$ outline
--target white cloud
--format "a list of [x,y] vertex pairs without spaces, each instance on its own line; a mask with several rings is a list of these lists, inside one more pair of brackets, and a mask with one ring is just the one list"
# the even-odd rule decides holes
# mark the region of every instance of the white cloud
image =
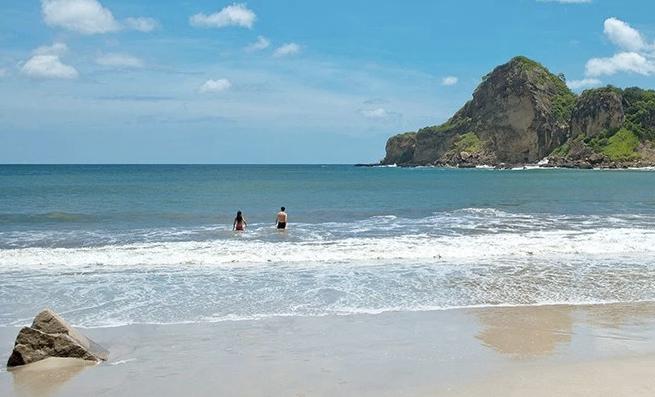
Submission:
[[262,50],[268,48],[270,45],[270,40],[263,36],[258,36],[257,40],[249,45],[245,48],[246,51],[251,52]]
[[213,80],[207,80],[199,89],[199,93],[213,93],[222,92],[228,90],[232,86],[231,82],[227,79],[223,79]]
[[634,73],[644,75],[650,75],[655,73],[655,58],[652,52],[655,46],[648,44],[641,33],[632,27],[627,23],[616,18],[612,17],[604,20],[604,33],[608,39],[622,51],[616,53],[610,57],[597,57],[589,59],[586,63],[585,68],[585,79],[573,82],[573,84],[579,83],[583,86],[587,85],[596,80],[595,78],[602,76],[607,76],[622,72]]
[[140,17],[130,17],[125,19],[124,24],[117,21],[110,10],[102,5],[98,0],[41,0],[42,12],[45,23],[50,26],[62,28],[84,34],[98,34],[114,32],[121,30],[125,28],[145,32],[150,32],[158,27],[158,23],[154,18]]
[[120,68],[141,68],[144,66],[144,62],[140,59],[136,57],[132,56],[128,54],[116,53],[108,53],[98,56],[95,60],[97,64],[104,66]]
[[21,67],[21,72],[26,75],[33,78],[54,79],[73,79],[78,77],[78,71],[73,67],[62,63],[58,55],[34,55]]
[[655,71],[655,63],[641,54],[634,52],[622,52],[606,58],[593,58],[587,61],[585,68],[585,75],[592,77],[596,77],[604,75],[612,75],[621,72],[630,72],[645,75],[649,75]]
[[56,42],[49,46],[43,46],[39,47],[33,51],[33,55],[55,55],[60,56],[67,52],[68,48],[66,44],[61,42]]
[[63,28],[85,34],[91,34],[106,33],[120,30],[120,25],[115,19],[110,10],[104,7],[97,0],[42,0],[42,11],[44,19],[47,25]]
[[442,85],[446,86],[450,86],[454,85],[458,83],[458,78],[454,76],[447,76],[442,79]]
[[298,44],[294,43],[286,43],[276,49],[273,54],[274,57],[282,57],[296,54],[300,52],[301,48]]
[[151,32],[159,27],[158,21],[152,18],[146,17],[129,17],[125,19],[125,24],[128,28],[142,32]]
[[365,117],[371,119],[385,119],[389,117],[391,113],[387,112],[384,108],[377,108],[375,109],[365,109],[360,111],[361,114]]
[[610,41],[623,49],[630,51],[638,51],[645,48],[646,44],[641,34],[627,23],[616,18],[611,18],[605,19],[604,26],[604,32]]
[[251,28],[256,20],[256,14],[244,4],[233,3],[232,5],[227,6],[220,11],[209,15],[202,13],[196,14],[190,17],[189,21],[192,26],[197,27],[203,27],[210,28],[214,27],[219,28],[230,26],[237,26]]
[[583,78],[585,79],[577,80],[573,80],[567,81],[567,85],[570,89],[575,90],[585,88],[598,86],[602,84],[600,80],[592,78]]
[[78,77],[78,72],[74,67],[64,64],[60,59],[68,50],[66,43],[56,42],[49,46],[43,46],[39,47],[33,51],[33,56],[25,62],[21,68],[21,73],[33,78],[54,79],[73,79]]

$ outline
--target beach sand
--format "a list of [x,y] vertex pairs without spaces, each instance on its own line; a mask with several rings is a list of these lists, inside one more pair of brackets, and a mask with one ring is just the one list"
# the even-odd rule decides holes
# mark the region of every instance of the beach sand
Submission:
[[[180,396],[528,396],[655,396],[655,303],[636,303],[585,306],[549,306],[465,309],[419,312],[396,312],[342,316],[274,318],[252,321],[167,325],[136,325],[82,330],[111,351],[110,360],[96,366],[69,360],[50,360],[10,371],[0,371],[0,396]],[[19,328],[0,328],[1,360],[5,363]]]

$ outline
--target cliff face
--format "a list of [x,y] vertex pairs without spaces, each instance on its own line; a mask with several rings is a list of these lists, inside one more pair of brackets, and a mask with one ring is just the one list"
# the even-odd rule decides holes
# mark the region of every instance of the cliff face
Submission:
[[567,88],[563,78],[554,75],[541,65],[524,57],[515,57],[507,63],[496,68],[484,78],[469,101],[444,124],[421,129],[415,133],[407,133],[390,138],[387,143],[383,164],[472,166],[479,165],[520,164],[535,163],[548,157],[551,165],[582,167],[602,166],[649,165],[655,162],[655,92],[632,88],[622,90],[612,87],[589,90],[577,97]]
[[651,166],[655,164],[655,91],[636,88],[619,89],[612,86],[584,91],[578,98],[572,113],[570,128],[570,137],[565,143],[550,154],[551,165],[561,166],[584,167],[599,166],[606,167]]
[[[474,162],[481,161],[515,163],[537,162],[566,140],[568,129],[567,123],[575,98],[563,81],[539,64],[524,57],[517,57],[491,71],[474,93],[472,99],[449,120],[440,126],[428,127],[417,131],[415,148],[411,161],[403,161],[394,155],[397,151],[390,139],[384,163],[443,164],[460,163],[464,160]],[[475,152],[453,153],[452,149],[462,136],[473,133],[480,141]]]
[[572,136],[582,135],[587,138],[591,137],[620,128],[624,120],[624,113],[622,101],[622,96],[617,90],[609,89],[597,89],[586,91],[578,98],[574,107],[571,120],[571,132]]
[[412,163],[416,145],[416,133],[412,132],[401,134],[392,137],[387,141],[386,148],[386,156],[382,163],[389,164],[407,164]]

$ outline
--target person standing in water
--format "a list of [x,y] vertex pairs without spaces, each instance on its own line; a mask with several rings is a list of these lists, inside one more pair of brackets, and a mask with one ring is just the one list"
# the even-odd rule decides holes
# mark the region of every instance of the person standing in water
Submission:
[[233,231],[244,231],[246,226],[247,226],[247,222],[245,218],[243,216],[241,211],[238,211],[234,220],[233,225]]
[[287,225],[287,214],[285,211],[285,207],[281,207],[281,211],[277,213],[276,219],[277,229],[282,230],[286,229]]

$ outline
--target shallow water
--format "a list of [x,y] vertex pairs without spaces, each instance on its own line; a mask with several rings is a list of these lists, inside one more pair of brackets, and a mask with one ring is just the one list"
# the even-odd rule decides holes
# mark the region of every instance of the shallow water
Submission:
[[[60,311],[76,325],[90,327],[138,323],[201,322],[279,316],[373,313],[392,310],[408,311],[496,305],[528,305],[554,303],[629,302],[655,300],[655,171],[516,170],[512,171],[439,169],[359,168],[347,166],[0,166],[0,326],[24,324],[44,305]],[[281,234],[272,227],[275,214],[281,204],[288,208],[291,229]],[[246,233],[232,233],[230,224],[237,209],[243,210],[250,224]]]

